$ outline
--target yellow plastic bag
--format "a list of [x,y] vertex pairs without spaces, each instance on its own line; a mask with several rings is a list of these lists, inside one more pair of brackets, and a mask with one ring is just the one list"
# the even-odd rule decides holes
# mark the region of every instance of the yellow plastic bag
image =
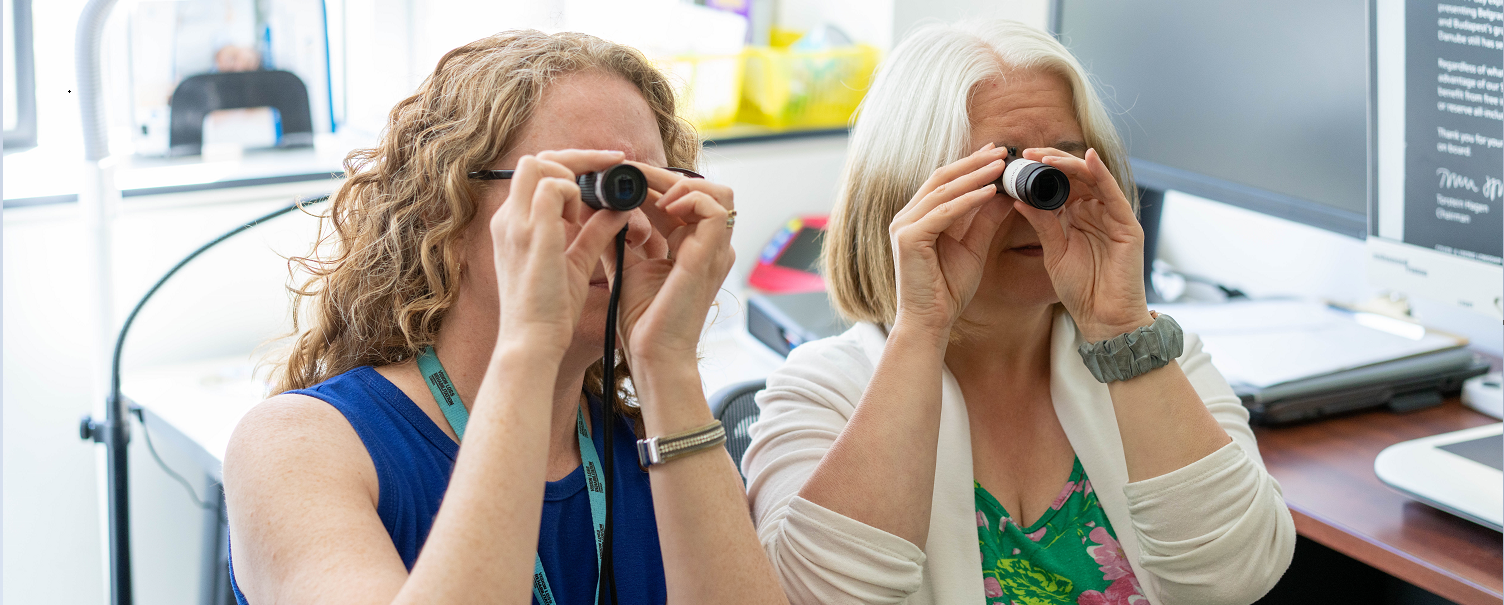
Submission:
[[749,47],[743,52],[746,57],[740,104],[737,114],[737,121],[781,129],[845,127],[869,87],[879,56],[878,48],[860,44],[813,51],[797,51],[786,48]]
[[743,81],[744,58],[742,53],[726,55],[680,56],[657,60],[658,67],[672,76],[676,88],[675,92],[680,104],[679,114],[700,130],[723,128],[732,124],[736,119]]

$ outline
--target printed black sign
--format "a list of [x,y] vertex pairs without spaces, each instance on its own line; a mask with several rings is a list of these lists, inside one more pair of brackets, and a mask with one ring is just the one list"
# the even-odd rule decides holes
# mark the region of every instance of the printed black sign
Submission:
[[1454,0],[1439,2],[1406,1],[1406,133],[1404,242],[1463,257],[1500,265],[1504,249],[1504,126],[1501,86],[1504,77],[1504,0]]

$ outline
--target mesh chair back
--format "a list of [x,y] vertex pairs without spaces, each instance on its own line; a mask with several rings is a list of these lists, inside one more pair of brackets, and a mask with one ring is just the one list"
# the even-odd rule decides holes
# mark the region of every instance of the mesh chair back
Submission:
[[756,380],[737,384],[724,388],[713,395],[710,402],[711,408],[717,419],[722,422],[727,434],[726,447],[737,466],[739,473],[742,458],[750,443],[749,427],[758,419],[760,411],[755,402],[755,395],[765,387],[765,380]]

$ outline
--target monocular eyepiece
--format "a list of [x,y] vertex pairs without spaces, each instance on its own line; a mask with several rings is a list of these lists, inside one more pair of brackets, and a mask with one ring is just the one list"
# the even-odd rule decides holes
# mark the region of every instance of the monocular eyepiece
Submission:
[[[1008,195],[1042,210],[1053,210],[1062,206],[1069,196],[1070,189],[1069,180],[1061,170],[1040,162],[1016,157],[1009,161],[1002,175],[996,182],[999,188]],[[1016,156],[1015,148],[1010,148],[1010,156]]]
[[577,181],[581,191],[581,199],[592,208],[620,211],[628,211],[636,208],[642,204],[646,197],[648,189],[645,176],[640,169],[628,164],[620,164],[601,171],[579,175]]

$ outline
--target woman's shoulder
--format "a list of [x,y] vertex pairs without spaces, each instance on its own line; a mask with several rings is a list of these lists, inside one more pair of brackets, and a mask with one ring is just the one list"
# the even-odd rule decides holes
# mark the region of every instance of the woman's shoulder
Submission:
[[369,372],[370,368],[359,368],[332,378],[310,388],[290,391],[272,396],[253,407],[236,425],[225,450],[224,466],[227,488],[236,478],[245,479],[268,474],[273,475],[320,466],[333,471],[359,473],[361,469],[372,465],[364,444],[344,413],[334,405],[343,395],[347,397],[355,386],[351,381],[362,381],[361,369]]
[[869,367],[874,366],[886,337],[881,328],[873,324],[857,323],[841,334],[801,344],[790,351],[784,363],[775,373],[805,370],[826,371],[832,369]]
[[352,480],[369,489],[374,501],[375,484],[357,478],[374,478],[374,467],[361,440],[343,414],[323,400],[307,394],[289,392],[270,397],[254,407],[238,422],[226,447],[223,468],[226,491],[278,491],[307,482],[327,485],[332,478],[341,483]]
[[842,334],[806,343],[795,348],[790,352],[784,364],[770,374],[767,380],[767,388],[759,398],[759,402],[769,397],[788,397],[827,400],[827,404],[841,401],[851,403],[858,399],[872,376],[886,338],[882,328],[873,324],[858,323]]
[[339,446],[346,435],[353,446],[363,449],[358,437],[344,415],[326,400],[305,390],[286,392],[272,396],[253,407],[236,425],[226,452],[226,464],[236,454],[244,454],[248,451],[265,452],[276,450],[280,444],[299,444],[298,451]]
[[234,566],[241,589],[265,579],[273,567],[271,557],[298,557],[318,548],[318,537],[344,532],[348,536],[352,527],[371,527],[380,500],[375,468],[360,439],[340,412],[322,400],[307,394],[289,392],[272,396],[251,409],[236,426],[227,446],[223,462],[223,484],[231,533],[235,536]]

